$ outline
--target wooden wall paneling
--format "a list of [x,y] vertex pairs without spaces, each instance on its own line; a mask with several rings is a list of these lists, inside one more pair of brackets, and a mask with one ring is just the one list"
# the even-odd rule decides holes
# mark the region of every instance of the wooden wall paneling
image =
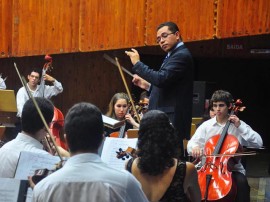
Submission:
[[270,9],[270,0],[236,0],[238,1],[230,0],[218,0],[218,10],[217,14],[218,16],[217,25],[218,29],[216,34],[218,38],[223,38],[245,36],[249,35],[270,34],[270,17],[269,13]]
[[14,0],[13,7],[14,14],[13,16],[14,22],[13,22],[12,45],[13,43],[12,52],[13,56],[18,56],[41,55],[48,53],[61,53],[74,52],[78,51],[78,41],[79,11],[80,0],[57,0],[59,1],[49,0],[45,1],[41,0]]
[[[54,98],[53,99],[55,103],[63,112],[65,114],[70,107],[76,103],[81,102],[91,102],[97,106],[105,113],[110,100],[113,95],[117,92],[126,92],[117,67],[116,67],[103,58],[104,51],[99,52],[83,53],[64,54],[58,55],[54,55],[54,69],[52,75],[59,80],[62,84],[64,89],[63,93]],[[129,86],[131,83],[131,78],[128,81]],[[109,51],[107,54],[112,55]]]
[[156,45],[156,27],[161,23],[167,21],[173,21],[177,23],[181,31],[182,37],[184,41],[190,41],[211,39],[213,38],[214,30],[214,0],[193,0],[185,1],[173,0],[169,1],[163,0],[155,1],[157,0],[147,0],[147,7],[146,30],[146,45]]
[[[10,0],[1,0],[0,3],[0,45],[0,58],[7,57],[9,57],[11,53],[12,41],[11,35],[12,25],[12,1]],[[0,72],[1,74],[1,70]]]
[[145,31],[145,0],[128,1],[118,0],[81,0],[80,17],[80,51],[85,52],[89,51],[104,50],[116,49],[143,46],[145,37],[144,35]]
[[[62,111],[64,115],[70,107],[76,103],[84,101],[93,103],[101,109],[103,113],[105,113],[110,100],[113,95],[118,92],[126,92],[125,88],[117,67],[112,64],[103,58],[105,52],[101,51],[100,52],[80,53],[61,54],[51,55],[53,58],[53,70],[48,73],[62,83],[64,89],[63,93],[51,98],[56,107]],[[18,90],[22,85],[12,63],[15,61],[20,72],[20,74],[26,78],[30,71],[34,68],[42,68],[44,63],[44,56],[26,56],[28,57],[6,58],[0,59],[0,67],[4,77],[8,76],[6,83],[7,89],[14,90],[16,95]],[[127,60],[123,50],[122,50],[115,54],[119,56],[119,60],[122,66],[124,66],[131,71],[131,64],[129,60]],[[131,78],[126,76],[127,83],[131,87]],[[114,56],[115,52],[109,51],[107,54]]]

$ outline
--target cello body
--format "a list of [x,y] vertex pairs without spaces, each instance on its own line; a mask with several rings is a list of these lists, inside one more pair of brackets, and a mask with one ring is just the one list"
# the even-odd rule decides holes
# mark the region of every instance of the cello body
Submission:
[[[210,156],[214,154],[214,150],[221,135],[215,135],[209,139],[206,143],[205,148],[206,161],[204,165],[198,172],[198,179],[201,191],[202,199],[204,201],[206,197],[208,201],[227,201],[229,202],[234,201],[237,191],[236,187],[232,180],[231,173],[228,168],[228,164],[231,157],[229,155],[236,153],[237,149],[238,149],[239,143],[236,137],[232,135],[227,135],[225,138],[220,151],[219,154],[222,154],[219,156]],[[212,179],[209,179],[209,185],[207,185],[207,179],[210,175]],[[207,191],[207,197],[205,196]]]

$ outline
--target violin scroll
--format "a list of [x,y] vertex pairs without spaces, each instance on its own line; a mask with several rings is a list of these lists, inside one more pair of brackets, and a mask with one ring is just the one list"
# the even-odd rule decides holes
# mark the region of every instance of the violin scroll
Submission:
[[130,157],[129,156],[133,157],[131,158],[136,158],[137,156],[136,151],[137,150],[131,147],[128,147],[124,152],[122,148],[119,148],[119,151],[116,151],[117,155],[117,158],[120,159],[124,160]]

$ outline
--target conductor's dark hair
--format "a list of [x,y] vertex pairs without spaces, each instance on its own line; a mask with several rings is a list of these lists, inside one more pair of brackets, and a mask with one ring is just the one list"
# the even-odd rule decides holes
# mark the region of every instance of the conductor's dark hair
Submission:
[[144,115],[141,121],[139,130],[138,135],[138,158],[139,156],[138,167],[142,173],[146,173],[154,176],[158,175],[164,172],[165,169],[174,166],[174,158],[178,158],[180,149],[177,143],[179,140],[175,132],[174,128],[171,124],[168,117],[165,113],[158,110],[151,110]]
[[[39,114],[37,108],[36,109],[33,99],[28,99],[30,100],[27,100],[23,107],[21,119],[22,126],[22,130],[27,133],[32,134],[36,133],[39,130],[45,127],[40,115]],[[54,113],[54,107],[51,101],[45,98],[40,97],[36,97],[35,99],[37,104],[38,105],[43,116],[47,124],[49,124],[52,120]]]
[[213,102],[225,102],[228,107],[229,107],[232,102],[233,104],[234,99],[233,101],[233,96],[228,91],[222,90],[218,90],[214,92],[212,96],[210,101],[210,105],[214,106],[213,105]]
[[163,22],[165,23],[161,23],[157,28],[157,31],[163,27],[166,26],[168,26],[168,29],[173,33],[177,32],[178,30],[179,32],[179,29],[177,25],[178,24],[176,24],[173,22]]
[[64,126],[65,133],[69,148],[71,152],[84,151],[96,151],[101,143],[103,136],[104,129],[101,111],[94,105],[90,103],[83,102],[76,104],[71,108],[70,108],[66,116]]

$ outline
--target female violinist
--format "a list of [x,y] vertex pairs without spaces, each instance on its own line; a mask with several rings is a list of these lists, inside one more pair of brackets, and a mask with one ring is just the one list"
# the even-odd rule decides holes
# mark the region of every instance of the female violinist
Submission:
[[[205,154],[206,151],[211,149],[204,146],[216,135],[221,134],[227,122],[229,126],[226,133],[236,137],[237,143],[243,146],[247,146],[259,148],[262,147],[263,143],[260,135],[256,132],[248,125],[243,121],[238,118],[235,114],[230,115],[229,112],[231,108],[233,100],[232,96],[229,92],[222,90],[218,90],[214,92],[210,101],[217,116],[206,121],[199,126],[189,142],[188,141],[187,149],[188,153],[195,157],[200,157]],[[245,170],[240,160],[234,162],[229,164],[227,169],[231,171],[232,183],[234,185],[236,185],[236,198],[232,201],[241,202],[250,202],[250,188],[247,179],[245,175]],[[202,193],[202,197],[204,197],[205,193]],[[214,179],[210,179],[210,182]]]
[[[115,132],[120,133],[118,132],[122,131],[126,132],[128,129],[137,128],[139,127],[139,125],[128,112],[129,104],[129,98],[127,94],[123,93],[116,93],[111,99],[111,100],[109,104],[108,111],[106,114],[106,116],[107,116],[120,121],[125,119],[126,121],[126,125],[125,123],[122,127],[115,129],[113,129],[105,127],[105,136],[111,136],[109,135]],[[120,135],[121,136],[125,134],[118,134],[117,137]],[[115,134],[114,137],[116,137]]]

